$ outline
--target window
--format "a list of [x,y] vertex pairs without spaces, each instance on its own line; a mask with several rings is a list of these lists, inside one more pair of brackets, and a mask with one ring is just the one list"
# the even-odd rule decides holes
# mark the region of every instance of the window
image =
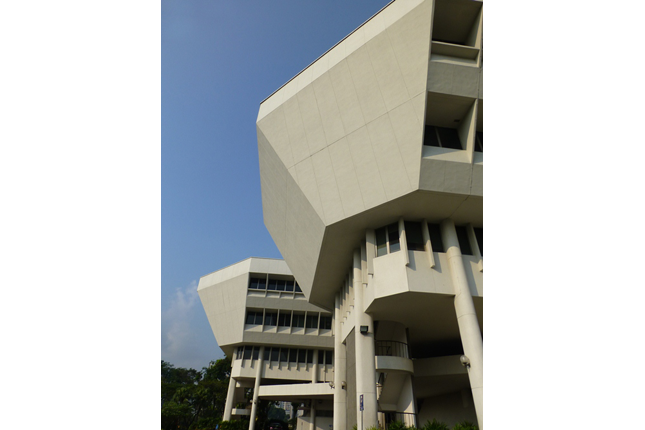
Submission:
[[271,361],[273,361],[277,362],[279,359],[279,354],[280,348],[276,348],[275,347],[271,348],[271,353],[270,358],[271,356]]
[[300,328],[304,327],[305,323],[305,318],[304,314],[294,312],[293,315],[293,327],[300,327]]
[[297,282],[295,284],[295,291],[298,292],[302,293],[302,291],[299,286]]
[[251,359],[253,350],[253,347],[249,346],[245,346],[244,349],[244,353],[243,358],[244,360],[248,360]]
[[280,361],[283,362],[288,362],[288,356],[289,350],[285,348],[280,348]]
[[290,280],[292,281],[286,281],[286,291],[290,291],[290,292],[294,291],[294,281]]
[[393,223],[387,227],[390,252],[391,253],[398,251],[402,248],[400,248],[399,234],[398,223]]
[[385,228],[381,228],[376,230],[377,255],[377,257],[388,254],[387,253],[387,237],[386,230]]
[[307,363],[309,364],[313,364],[313,362],[314,350],[308,349],[310,350],[306,350],[307,356]]
[[333,363],[333,352],[332,350],[329,350],[325,351],[325,364],[328,365],[332,365]]
[[291,323],[291,312],[289,311],[280,311],[278,322],[278,326],[283,327],[290,327]]
[[474,230],[476,238],[479,248],[481,256],[483,257],[483,229],[481,228],[474,228]]
[[475,147],[475,151],[478,152],[482,152],[483,154],[483,132],[478,131],[476,132]]
[[252,277],[251,276],[249,283],[249,289],[265,290],[266,288],[266,278]]
[[292,363],[297,363],[297,358],[298,350],[296,349],[290,349],[289,352],[289,361]]
[[243,355],[243,347],[237,347],[236,358],[237,359],[242,359]]
[[452,128],[448,128],[429,125],[425,125],[424,145],[461,150],[463,149],[457,130]]
[[324,363],[324,351],[322,350],[318,350],[318,363],[319,365],[323,365]]
[[465,226],[456,226],[456,231],[461,252],[462,255],[473,255],[469,240],[467,231]]
[[267,290],[277,290],[277,283],[278,281],[274,279],[269,279]]
[[247,311],[246,325],[247,324],[261,325],[262,323],[263,316],[262,311]]
[[405,221],[405,228],[408,250],[419,251],[424,251],[425,249],[422,231],[422,224],[419,222],[411,222]]
[[263,359],[264,361],[268,361],[270,357],[270,352],[271,348],[267,347],[266,346],[264,350]]
[[375,231],[376,237],[377,253],[377,257],[384,255],[388,253],[388,243],[389,245],[389,252],[392,253],[400,250],[400,243],[399,238],[398,223],[393,223],[385,227],[380,228]]
[[306,350],[302,349],[299,349],[298,352],[298,362],[301,363],[305,363],[306,361]]
[[317,313],[308,313],[306,319],[306,328],[310,328],[317,329],[318,327],[318,318],[319,314]]
[[264,324],[267,326],[276,326],[277,322],[277,313],[275,312],[267,312],[265,313]]
[[253,347],[253,355],[252,359],[255,360],[257,360],[259,357],[260,347]]
[[332,321],[332,320],[331,316],[321,316],[320,319],[320,328],[323,329],[331,329]]
[[445,252],[441,236],[440,227],[438,224],[432,224],[428,223],[428,227],[432,248],[433,252]]

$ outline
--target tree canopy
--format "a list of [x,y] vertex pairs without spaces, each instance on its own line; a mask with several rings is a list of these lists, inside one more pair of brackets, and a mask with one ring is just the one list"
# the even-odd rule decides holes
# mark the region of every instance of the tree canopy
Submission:
[[228,357],[212,362],[200,371],[194,369],[176,368],[171,364],[161,360],[161,413],[162,429],[169,430],[199,430],[213,429],[221,420],[225,404],[230,374],[231,363]]

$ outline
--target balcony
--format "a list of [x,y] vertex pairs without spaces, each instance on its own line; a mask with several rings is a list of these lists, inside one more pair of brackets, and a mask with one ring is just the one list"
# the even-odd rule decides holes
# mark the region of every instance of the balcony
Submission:
[[413,373],[414,371],[413,363],[409,356],[408,344],[396,341],[375,341],[375,360],[376,370],[382,372],[398,372]]

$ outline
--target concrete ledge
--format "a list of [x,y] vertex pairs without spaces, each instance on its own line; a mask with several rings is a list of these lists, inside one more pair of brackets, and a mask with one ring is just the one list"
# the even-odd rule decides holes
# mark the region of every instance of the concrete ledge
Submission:
[[406,372],[411,374],[414,373],[414,365],[412,360],[407,358],[392,356],[375,356],[376,371],[397,372]]
[[333,396],[334,391],[329,383],[309,383],[305,384],[293,384],[271,385],[261,385],[259,391],[259,398],[274,397],[290,397],[299,396],[306,397],[326,395]]

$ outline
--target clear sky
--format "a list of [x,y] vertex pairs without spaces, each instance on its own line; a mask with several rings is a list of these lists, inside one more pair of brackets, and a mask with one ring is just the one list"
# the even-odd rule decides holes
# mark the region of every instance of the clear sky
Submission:
[[255,122],[261,101],[387,4],[390,0],[358,0],[347,2],[336,0],[173,1],[165,0],[161,4],[161,240],[161,358],[177,366],[199,368],[224,355],[216,343],[196,291],[198,281],[201,276],[252,256],[282,258],[263,223]]

